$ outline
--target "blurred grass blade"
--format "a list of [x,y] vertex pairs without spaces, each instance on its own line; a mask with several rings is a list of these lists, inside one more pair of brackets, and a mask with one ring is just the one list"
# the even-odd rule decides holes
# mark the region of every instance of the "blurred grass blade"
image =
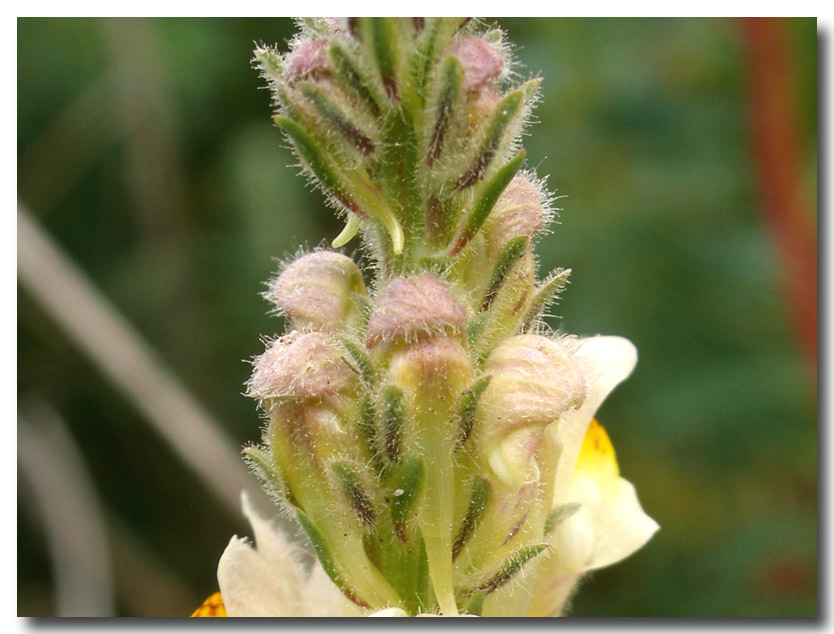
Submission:
[[210,416],[162,362],[152,349],[71,260],[51,240],[19,201],[17,218],[18,232],[18,278],[22,286],[56,322],[116,387],[125,394],[181,459],[209,488],[234,516],[239,515],[240,490],[260,491],[240,459],[234,444],[222,430],[222,426]]
[[50,558],[55,598],[55,615],[59,617],[115,616],[115,601],[106,522],[98,495],[75,442],[56,413],[44,405],[39,405],[27,418],[19,415],[17,428],[18,448],[18,461],[29,495],[18,496],[20,501],[34,503],[43,526]]

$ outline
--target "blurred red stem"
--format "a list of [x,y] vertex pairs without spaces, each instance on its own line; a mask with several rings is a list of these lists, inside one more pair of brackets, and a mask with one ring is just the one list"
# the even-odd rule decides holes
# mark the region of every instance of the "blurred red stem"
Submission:
[[793,79],[789,54],[787,21],[779,18],[746,18],[741,21],[747,45],[751,111],[752,140],[759,183],[759,195],[779,255],[793,320],[802,346],[816,372],[817,352],[817,249],[815,231],[809,226],[806,201],[800,183],[800,151],[796,117]]

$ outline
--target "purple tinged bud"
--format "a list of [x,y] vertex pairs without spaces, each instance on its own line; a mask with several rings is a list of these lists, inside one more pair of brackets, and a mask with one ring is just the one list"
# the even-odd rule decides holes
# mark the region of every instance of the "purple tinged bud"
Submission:
[[528,469],[538,449],[544,428],[559,421],[563,414],[581,405],[585,397],[585,381],[584,374],[566,346],[560,341],[537,335],[520,335],[511,337],[494,349],[485,362],[483,371],[493,378],[479,401],[476,424],[482,435],[479,445],[494,472],[505,482],[520,482],[529,477]]
[[509,338],[493,350],[485,362],[484,373],[491,374],[493,378],[483,396],[481,403],[485,412],[493,414],[504,425],[512,428],[533,425],[542,427],[557,421],[563,413],[579,406],[585,399],[585,379],[581,367],[573,358],[567,347],[557,340],[538,335],[517,335]]
[[331,71],[331,64],[328,54],[329,41],[321,38],[301,42],[295,47],[286,60],[285,78],[289,84],[299,80],[326,76]]
[[[303,509],[318,504],[322,497],[332,503],[336,498],[341,506],[345,494],[334,488],[328,466],[334,460],[350,460],[362,455],[363,448],[358,430],[354,426],[360,407],[359,393],[361,389],[358,376],[344,358],[340,343],[329,334],[318,332],[301,333],[293,331],[272,342],[264,353],[255,359],[253,373],[248,383],[247,395],[258,399],[268,417],[268,424],[264,435],[281,478],[285,495],[290,495]],[[338,532],[352,530],[349,523]]]
[[536,187],[528,178],[521,176],[516,176],[502,193],[490,215],[490,225],[488,229],[491,257],[496,257],[508,242],[515,238],[523,236],[534,237],[542,228],[546,219],[546,213],[542,201],[540,193]]
[[317,332],[301,333],[294,331],[273,341],[267,350],[254,360],[254,371],[247,385],[247,395],[263,401],[293,401],[298,402],[338,400],[342,397],[354,394],[358,385],[358,376],[345,359],[338,341],[328,334]]
[[300,330],[319,330],[329,332],[336,332],[345,328],[356,315],[352,299],[354,294],[365,295],[365,288],[361,273],[353,260],[342,254],[330,251],[317,251],[303,256],[292,262],[272,283],[266,296],[276,304],[277,308],[292,321],[294,328]]
[[470,91],[477,91],[490,80],[497,77],[501,74],[504,65],[502,56],[492,45],[482,38],[472,35],[467,35],[452,43],[446,53],[457,58],[463,68],[465,88]]
[[466,310],[451,294],[437,277],[429,273],[424,273],[411,278],[399,277],[392,280],[379,299],[367,326],[366,344],[369,349],[373,349],[380,344],[415,340],[440,335],[463,336],[467,319]]

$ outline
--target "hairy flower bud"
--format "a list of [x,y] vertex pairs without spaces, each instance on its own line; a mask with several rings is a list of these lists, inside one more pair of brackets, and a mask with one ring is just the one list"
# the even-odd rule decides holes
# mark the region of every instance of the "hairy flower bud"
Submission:
[[302,79],[314,79],[327,76],[332,68],[328,54],[328,40],[321,38],[301,42],[295,47],[286,60],[285,75],[286,81],[291,84]]
[[331,401],[353,395],[359,379],[352,367],[346,362],[338,342],[328,334],[317,332],[300,333],[294,331],[275,340],[263,354],[256,358],[254,365],[255,369],[248,383],[248,395],[267,403],[290,401],[300,403],[314,401]]
[[561,414],[580,405],[585,397],[584,375],[565,344],[555,339],[533,334],[515,336],[507,339],[490,354],[484,366],[484,372],[494,376],[484,396],[485,402],[497,412],[503,413],[505,423],[515,426],[533,425],[544,426],[556,421]]
[[388,374],[389,379],[395,384],[412,393],[415,402],[418,406],[421,400],[432,398],[453,401],[468,383],[472,375],[472,364],[462,344],[457,339],[449,337],[439,337],[418,342],[409,346],[394,356]]
[[249,382],[249,394],[261,400],[266,405],[269,421],[264,437],[267,449],[250,452],[266,480],[278,482],[279,491],[292,506],[320,558],[327,563],[324,570],[348,598],[361,605],[369,605],[373,602],[390,603],[395,596],[388,583],[369,565],[362,544],[363,537],[376,518],[374,491],[368,488],[369,475],[365,466],[371,460],[356,423],[360,411],[357,375],[344,359],[338,342],[330,335],[319,332],[299,333],[294,331],[273,342],[268,350],[255,360],[255,371]]
[[465,132],[470,135],[475,136],[485,128],[493,116],[501,101],[501,95],[499,91],[488,85],[486,85],[479,90],[476,98],[471,101],[468,105],[467,111]]
[[540,232],[547,218],[547,214],[539,191],[531,180],[523,176],[515,176],[499,198],[491,213],[486,229],[489,253],[490,258],[496,258],[504,248],[512,239],[523,236],[532,237]]
[[481,37],[467,35],[453,42],[447,50],[447,54],[457,58],[460,63],[464,73],[464,87],[470,91],[475,91],[485,85],[488,81],[497,77],[501,74],[504,65],[502,56],[493,46]]
[[437,277],[429,273],[424,273],[411,278],[399,277],[392,280],[379,299],[367,326],[366,343],[367,347],[373,350],[392,343],[415,341],[422,338],[443,334],[462,337],[467,319],[466,310],[451,294]]
[[509,338],[493,350],[485,362],[484,372],[493,376],[481,399],[476,422],[482,435],[480,447],[494,472],[504,481],[523,481],[529,464],[536,450],[544,428],[553,423],[557,423],[563,414],[579,406],[584,399],[585,389],[583,372],[562,342],[537,335],[522,335]]
[[292,262],[272,283],[267,295],[276,305],[278,309],[290,319],[294,328],[301,330],[316,330],[335,332],[355,323],[359,316],[353,301],[353,295],[365,296],[365,286],[360,272],[353,260],[339,253],[327,251],[317,251],[303,256]]

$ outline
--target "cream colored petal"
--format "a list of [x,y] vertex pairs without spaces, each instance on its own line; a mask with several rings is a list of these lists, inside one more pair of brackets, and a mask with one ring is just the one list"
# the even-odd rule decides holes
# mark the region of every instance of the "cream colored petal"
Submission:
[[[570,501],[581,505],[577,513],[555,528],[554,540],[573,541],[556,546],[567,553],[564,563],[565,568],[581,572],[610,565],[628,556],[645,544],[658,528],[657,523],[646,515],[640,504],[632,484],[620,476],[614,448],[603,426],[592,420],[582,445],[568,494]],[[578,539],[583,541],[582,547],[577,546]]]
[[395,607],[390,607],[371,613],[366,616],[371,617],[408,617],[407,613],[403,609]]
[[276,570],[271,568],[267,560],[241,538],[233,537],[221,557],[218,567],[218,583],[228,615],[232,617],[267,617],[304,616],[299,601],[298,588],[294,589],[289,586],[281,574],[276,574]]
[[588,563],[593,558],[596,545],[596,528],[597,512],[600,502],[599,487],[594,481],[579,473],[571,487],[571,501],[582,504],[579,509],[555,528],[552,535],[551,543],[559,561],[559,568],[573,572],[579,572],[585,570]]
[[241,503],[243,512],[253,529],[255,545],[259,555],[266,560],[271,568],[282,571],[282,576],[290,588],[298,589],[303,583],[306,576],[300,563],[302,555],[276,526],[260,514],[253,506],[247,493],[243,491],[241,495]]
[[250,545],[245,539],[233,537],[220,559],[218,566],[218,583],[229,616],[306,616],[306,575],[291,544],[277,528],[257,512],[244,491],[241,497],[242,508],[253,529],[255,545]]
[[582,504],[581,508],[554,529],[551,540],[552,553],[541,565],[530,616],[554,616],[560,614],[579,580],[586,572],[614,564],[629,556],[644,545],[659,528],[658,524],[645,513],[639,503],[633,485],[619,476],[600,483],[588,474],[578,471],[570,488],[570,498]]
[[353,606],[330,579],[319,562],[315,560],[307,581],[304,599],[305,612],[310,616],[319,617],[339,617],[348,616]]
[[548,567],[556,567],[550,559],[542,563],[530,609],[527,616],[534,617],[555,617],[560,616],[564,613],[566,605],[577,588],[582,575],[578,573],[561,572],[560,574],[549,574]]
[[595,542],[592,555],[585,565],[585,570],[597,569],[614,564],[629,556],[646,544],[659,528],[658,524],[644,512],[638,499],[634,486],[623,478],[618,478],[603,488],[601,501],[594,523]]
[[633,344],[625,338],[613,336],[598,336],[578,340],[575,357],[584,369],[587,384],[586,399],[580,407],[564,415],[559,423],[559,437],[564,447],[558,464],[554,494],[554,504],[558,504],[565,500],[572,478],[576,461],[588,424],[600,405],[615,387],[631,374],[637,362],[637,351]]

